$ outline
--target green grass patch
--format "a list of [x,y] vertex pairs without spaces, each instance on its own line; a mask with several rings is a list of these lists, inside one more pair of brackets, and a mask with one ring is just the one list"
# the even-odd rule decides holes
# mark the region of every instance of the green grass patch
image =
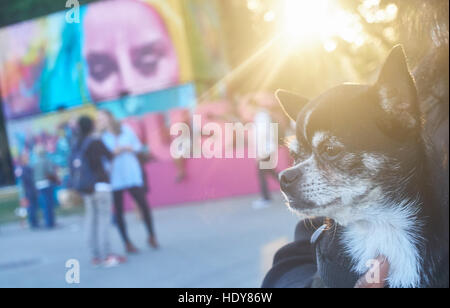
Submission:
[[[0,224],[15,222],[21,221],[21,218],[16,215],[15,211],[20,205],[18,193],[16,189],[9,189],[5,190],[0,190]],[[60,217],[64,217],[74,215],[80,215],[84,213],[84,206],[76,206],[68,208],[57,207],[55,212],[56,218]],[[40,217],[40,218],[42,222],[42,217]],[[41,216],[41,213],[38,214]]]
[[19,196],[17,190],[13,188],[4,189],[0,190],[0,224],[2,223],[14,221],[19,221],[20,219],[15,215],[15,211],[19,206]]

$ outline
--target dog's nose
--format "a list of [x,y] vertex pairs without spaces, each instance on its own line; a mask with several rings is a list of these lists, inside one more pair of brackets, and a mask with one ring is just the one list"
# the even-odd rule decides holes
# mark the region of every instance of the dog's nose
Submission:
[[280,174],[280,182],[282,190],[288,190],[292,185],[293,184],[297,182],[300,177],[300,173],[298,170],[288,169],[287,169]]

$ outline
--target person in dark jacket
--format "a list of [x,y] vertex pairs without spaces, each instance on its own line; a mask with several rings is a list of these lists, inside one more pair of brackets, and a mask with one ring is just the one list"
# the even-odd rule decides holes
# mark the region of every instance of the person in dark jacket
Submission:
[[106,267],[113,267],[125,262],[125,259],[111,253],[109,234],[111,211],[113,200],[109,176],[105,166],[106,161],[111,161],[114,155],[108,150],[100,139],[93,136],[94,130],[94,123],[91,118],[83,116],[78,120],[79,138],[75,146],[78,150],[85,147],[85,153],[83,153],[95,179],[95,183],[91,190],[83,193],[83,198],[86,209],[86,222],[89,245],[92,257],[92,263],[94,266],[103,265]]

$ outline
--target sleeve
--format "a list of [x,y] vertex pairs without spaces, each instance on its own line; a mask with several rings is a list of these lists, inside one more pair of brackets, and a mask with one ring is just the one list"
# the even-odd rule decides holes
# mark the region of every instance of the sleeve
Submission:
[[54,163],[50,160],[48,156],[46,156],[44,162],[45,174],[48,176],[54,175],[56,172],[56,167]]
[[89,154],[90,154],[89,157],[96,158],[100,161],[102,161],[102,158],[106,158],[107,160],[111,160],[113,159],[113,155],[111,151],[105,146],[104,142],[100,140],[95,140],[91,145],[88,150]]
[[113,159],[113,154],[109,151],[101,140],[95,140],[97,141],[93,141],[86,151],[87,156],[89,161],[89,165],[91,166],[92,170],[95,174],[102,174],[103,172],[103,166],[104,160],[105,158],[110,161]]
[[107,149],[112,152],[114,151],[114,144],[113,139],[114,137],[109,133],[106,132],[102,134],[100,139]]
[[314,278],[317,272],[317,268],[313,246],[310,242],[310,239],[315,230],[315,227],[322,225],[323,220],[308,220],[300,222],[297,226],[295,233],[295,241],[279,250],[275,255],[272,269],[268,273],[265,278],[262,285],[263,288],[311,288]]
[[127,138],[129,145],[135,152],[138,152],[142,150],[142,146],[143,147],[141,142],[137,136],[131,128],[127,126],[124,126],[125,131],[126,129]]

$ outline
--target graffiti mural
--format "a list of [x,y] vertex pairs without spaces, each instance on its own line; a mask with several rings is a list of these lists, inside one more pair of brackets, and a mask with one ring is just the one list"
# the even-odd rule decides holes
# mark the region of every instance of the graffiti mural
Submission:
[[10,148],[13,159],[16,166],[20,155],[25,153],[29,156],[31,161],[36,158],[39,152],[43,150],[47,153],[48,157],[56,166],[61,179],[67,178],[68,174],[68,161],[71,150],[77,138],[76,124],[78,118],[82,115],[95,116],[95,109],[92,105],[67,111],[60,111],[36,116],[22,120],[10,121],[7,125],[7,129]]
[[6,119],[12,119],[77,106],[91,102],[96,103],[115,100],[123,96],[136,95],[172,88],[192,81],[191,66],[179,5],[178,1],[167,1],[109,0],[95,3],[81,7],[80,23],[66,23],[65,12],[56,13],[45,17],[11,26],[0,30],[0,86]]

